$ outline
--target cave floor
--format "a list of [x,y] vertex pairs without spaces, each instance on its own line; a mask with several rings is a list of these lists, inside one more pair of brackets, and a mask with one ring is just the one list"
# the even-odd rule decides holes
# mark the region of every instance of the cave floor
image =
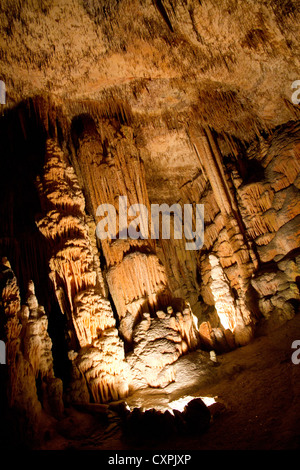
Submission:
[[178,362],[177,381],[162,390],[152,389],[137,392],[126,400],[130,407],[143,406],[147,408],[168,406],[168,402],[183,396],[214,397],[219,406],[214,405],[210,427],[207,432],[199,436],[183,435],[157,440],[156,439],[135,441],[124,435],[114,414],[107,421],[103,406],[67,408],[65,417],[47,432],[47,439],[38,447],[44,449],[79,450],[169,450],[291,450],[300,448],[300,365],[293,364],[291,357],[294,351],[291,347],[293,341],[300,338],[300,313],[281,326],[273,327],[272,331],[262,328],[254,340],[248,345],[228,353],[217,356],[217,364],[207,360],[209,356],[201,352],[195,352],[184,357]]

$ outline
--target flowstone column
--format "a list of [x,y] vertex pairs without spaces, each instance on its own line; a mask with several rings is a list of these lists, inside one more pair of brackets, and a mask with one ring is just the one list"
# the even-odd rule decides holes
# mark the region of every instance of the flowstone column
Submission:
[[[73,399],[89,400],[89,393],[95,402],[103,402],[124,397],[128,394],[129,369],[124,359],[124,351],[123,342],[119,339],[116,323],[110,303],[105,296],[104,284],[99,264],[90,237],[88,219],[85,213],[85,200],[73,168],[66,164],[63,153],[54,141],[49,138],[46,148],[46,158],[43,174],[37,182],[43,213],[37,223],[38,228],[48,241],[52,256],[49,262],[50,275],[61,310],[66,316],[69,324],[69,357],[77,368],[85,379],[81,381],[81,385],[73,386]],[[84,389],[86,382],[89,392]]]

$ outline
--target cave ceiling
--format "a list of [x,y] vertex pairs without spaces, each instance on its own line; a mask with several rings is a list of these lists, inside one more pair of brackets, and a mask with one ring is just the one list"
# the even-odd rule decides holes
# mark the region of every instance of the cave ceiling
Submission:
[[129,113],[138,131],[139,141],[145,166],[150,200],[172,202],[178,199],[177,190],[198,175],[199,162],[189,139],[188,128],[193,123],[209,126],[220,134],[225,133],[248,144],[259,135],[297,117],[298,110],[291,102],[291,85],[299,76],[299,6],[297,2],[269,0],[261,1],[226,0],[222,1],[159,0],[90,0],[86,1],[74,0],[11,1],[5,0],[0,5],[1,56],[0,73],[7,90],[7,107],[13,107],[21,101],[38,96],[51,100],[52,106],[59,108],[70,122],[78,110],[96,106],[119,106]]

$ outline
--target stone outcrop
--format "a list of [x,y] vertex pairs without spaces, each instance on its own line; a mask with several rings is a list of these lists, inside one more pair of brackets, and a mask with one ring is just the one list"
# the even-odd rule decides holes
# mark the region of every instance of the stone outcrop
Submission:
[[[204,322],[200,328],[203,339],[209,347],[218,349],[218,343],[214,335],[217,326],[216,313],[222,325],[218,309],[218,303],[221,308],[232,312],[229,316],[236,324],[236,344],[244,344],[250,340],[259,316],[269,318],[273,315],[273,320],[277,317],[281,320],[291,318],[296,312],[299,299],[299,290],[295,280],[298,272],[296,259],[298,255],[299,207],[298,181],[299,169],[298,141],[299,137],[298,125],[292,123],[266,141],[261,141],[258,146],[252,146],[249,150],[249,172],[246,179],[242,177],[242,171],[233,163],[222,169],[231,185],[231,193],[236,198],[241,225],[233,225],[240,247],[229,238],[235,233],[226,225],[222,211],[225,193],[218,203],[217,191],[204,192],[204,199],[200,198],[207,208],[209,202],[214,209],[207,214],[205,224],[205,248],[208,252],[200,254],[200,267],[203,283],[200,288],[204,301],[209,305],[214,305],[215,313],[210,315],[211,324]],[[282,258],[286,262],[280,266],[293,266],[293,276],[285,274],[278,264]],[[225,318],[226,329],[234,329]],[[254,169],[251,173],[251,164]]]
[[251,149],[250,156],[260,163],[264,175],[259,181],[249,182],[245,184],[237,184],[237,191],[242,214],[247,232],[255,244],[261,267],[251,281],[258,298],[259,309],[263,316],[268,318],[272,315],[283,321],[292,317],[296,313],[299,299],[299,287],[296,281],[299,271],[298,261],[299,237],[299,219],[300,213],[298,180],[300,167],[299,148],[299,124],[291,124],[277,133],[266,142],[261,142],[257,150]]

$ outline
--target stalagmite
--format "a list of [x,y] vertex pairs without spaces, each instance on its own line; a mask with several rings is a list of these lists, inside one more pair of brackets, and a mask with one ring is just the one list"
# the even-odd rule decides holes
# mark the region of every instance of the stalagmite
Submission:
[[[26,304],[21,305],[21,299],[16,278],[11,268],[6,265],[1,264],[1,300],[5,316],[5,324],[6,362],[8,370],[7,396],[8,400],[8,412],[24,414],[33,438],[38,440],[38,434],[43,427],[44,419],[44,412],[56,418],[61,418],[64,410],[62,397],[63,389],[61,380],[55,377],[53,368],[52,343],[48,333],[48,318],[43,307],[38,303],[33,282],[29,283],[26,300]],[[16,435],[16,440],[20,437]]]
[[133,351],[128,355],[127,360],[131,366],[133,378],[131,385],[132,390],[143,388],[147,386],[156,387],[163,387],[176,380],[176,376],[174,368],[174,364],[181,355],[194,350],[199,346],[199,334],[196,329],[190,307],[187,303],[182,309],[184,313],[178,312],[175,313],[171,305],[164,311],[157,311],[155,317],[151,317],[149,313],[144,313],[143,318],[133,330]]

